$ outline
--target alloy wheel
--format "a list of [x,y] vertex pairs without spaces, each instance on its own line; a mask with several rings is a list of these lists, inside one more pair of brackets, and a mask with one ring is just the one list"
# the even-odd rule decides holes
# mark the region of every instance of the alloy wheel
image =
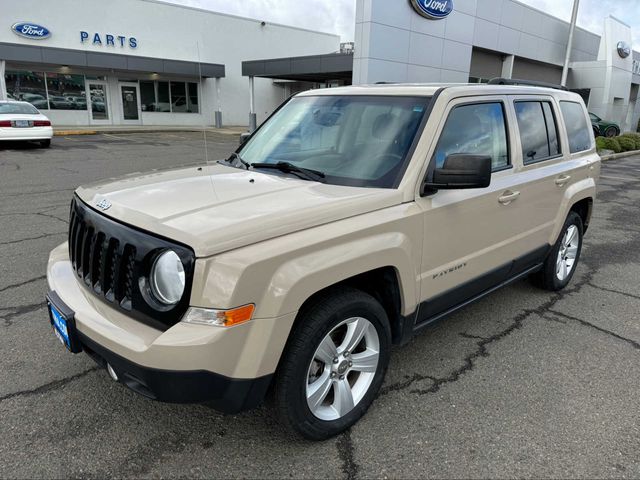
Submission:
[[380,353],[380,343],[376,327],[368,320],[361,317],[351,317],[335,326],[321,341],[310,364],[306,380],[306,391],[307,405],[315,417],[327,421],[333,421],[345,416],[363,399],[372,384],[378,365]]
[[567,229],[563,237],[558,253],[556,264],[556,275],[559,280],[564,281],[571,273],[574,267],[579,245],[579,229],[574,225],[570,225]]

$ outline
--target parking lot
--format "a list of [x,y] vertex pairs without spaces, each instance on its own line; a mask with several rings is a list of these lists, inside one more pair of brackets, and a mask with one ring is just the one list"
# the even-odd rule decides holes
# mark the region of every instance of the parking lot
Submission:
[[[567,290],[557,294],[541,291],[525,280],[497,292],[423,332],[406,347],[395,349],[383,392],[367,414],[349,433],[319,444],[286,437],[268,408],[227,417],[203,405],[166,405],[148,400],[115,383],[85,355],[70,355],[52,334],[44,302],[46,261],[50,250],[65,240],[70,198],[76,185],[127,173],[206,160],[203,133],[162,133],[54,137],[51,149],[12,144],[0,148],[0,478],[210,477],[309,478],[429,477],[450,478],[523,477],[640,478],[640,155],[603,164],[599,195],[576,275]],[[225,157],[237,144],[237,136],[207,133],[208,159]]]

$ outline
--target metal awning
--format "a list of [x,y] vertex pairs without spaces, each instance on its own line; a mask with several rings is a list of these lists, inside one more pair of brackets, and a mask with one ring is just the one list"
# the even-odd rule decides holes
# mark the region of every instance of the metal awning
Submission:
[[225,77],[225,65],[221,64],[202,63],[176,60],[109,53],[14,44],[6,43],[0,43],[0,60],[22,63],[78,67],[123,71],[144,72],[163,74],[197,76],[218,78]]
[[302,56],[246,61],[242,62],[242,76],[314,82],[324,82],[332,80],[351,80],[353,68],[353,53],[333,53],[322,55]]

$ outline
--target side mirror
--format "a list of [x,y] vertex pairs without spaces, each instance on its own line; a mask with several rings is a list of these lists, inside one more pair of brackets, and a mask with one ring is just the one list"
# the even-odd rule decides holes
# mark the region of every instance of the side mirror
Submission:
[[492,160],[490,156],[465,154],[451,154],[445,160],[443,167],[434,170],[432,181],[427,180],[422,187],[422,194],[441,189],[458,189],[485,188],[490,185],[492,169]]
[[239,144],[242,145],[246,142],[251,135],[251,133],[249,132],[244,132],[240,134]]

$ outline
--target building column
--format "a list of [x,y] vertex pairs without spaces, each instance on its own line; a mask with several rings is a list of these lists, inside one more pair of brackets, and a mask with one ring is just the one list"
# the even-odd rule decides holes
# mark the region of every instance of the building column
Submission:
[[254,132],[257,127],[257,122],[255,110],[255,102],[254,81],[254,77],[250,75],[249,80],[250,107],[249,127],[249,131]]
[[6,100],[7,98],[6,86],[5,75],[6,62],[4,60],[0,60],[0,100]]
[[221,103],[220,82],[220,78],[216,76],[215,80],[215,84],[216,98],[217,109],[215,112],[214,124],[216,128],[222,128],[223,124],[222,123],[222,112]]
[[502,64],[501,78],[511,79],[512,78],[515,55],[505,55]]

